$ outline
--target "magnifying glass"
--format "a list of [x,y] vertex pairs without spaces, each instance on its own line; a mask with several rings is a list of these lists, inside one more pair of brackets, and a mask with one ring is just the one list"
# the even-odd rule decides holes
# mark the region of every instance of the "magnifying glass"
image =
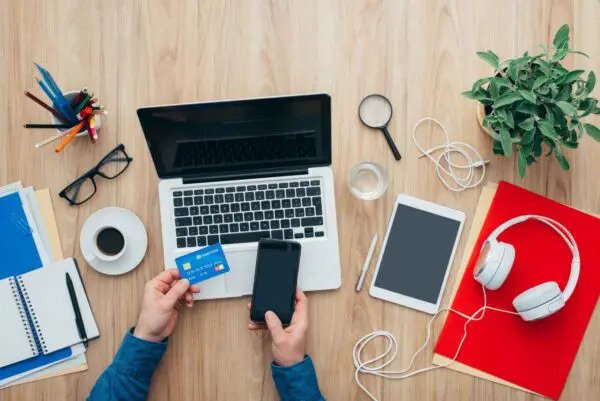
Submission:
[[379,94],[371,94],[362,100],[359,106],[359,117],[362,123],[368,127],[381,130],[396,160],[400,160],[401,156],[387,128],[388,123],[391,119],[393,111],[391,103],[387,98]]

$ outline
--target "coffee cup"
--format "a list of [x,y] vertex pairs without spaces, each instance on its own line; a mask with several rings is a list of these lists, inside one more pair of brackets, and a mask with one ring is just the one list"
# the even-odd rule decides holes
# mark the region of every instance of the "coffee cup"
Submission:
[[123,255],[127,247],[127,242],[126,238],[120,229],[111,225],[106,225],[101,227],[94,233],[92,242],[90,245],[90,254],[83,256],[90,262],[96,259],[108,262],[116,261]]

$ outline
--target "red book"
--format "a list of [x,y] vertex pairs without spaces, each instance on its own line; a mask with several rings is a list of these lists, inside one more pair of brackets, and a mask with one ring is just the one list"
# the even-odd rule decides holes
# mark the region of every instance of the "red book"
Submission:
[[[559,399],[585,331],[596,305],[600,291],[600,247],[597,242],[600,231],[600,220],[590,215],[502,181],[499,185],[453,301],[452,308],[471,315],[483,304],[481,285],[473,279],[473,268],[483,242],[498,225],[518,215],[535,214],[546,216],[559,221],[573,234],[581,254],[581,267],[580,276],[574,292],[564,308],[555,314],[539,321],[525,322],[518,316],[487,310],[483,320],[469,324],[467,338],[457,360],[461,363],[553,399]],[[512,300],[523,291],[543,282],[556,281],[563,290],[569,275],[572,255],[566,244],[553,230],[539,222],[529,221],[510,228],[499,236],[499,240],[510,243],[515,247],[516,255],[512,270],[504,284],[496,291],[487,290],[488,305],[513,311]],[[452,359],[463,332],[464,319],[454,314],[449,314],[436,345],[435,353]]]

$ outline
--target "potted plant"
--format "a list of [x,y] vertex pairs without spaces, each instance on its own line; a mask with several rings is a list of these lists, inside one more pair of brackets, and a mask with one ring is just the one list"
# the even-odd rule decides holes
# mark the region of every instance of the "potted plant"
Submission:
[[597,99],[589,96],[594,89],[596,78],[593,71],[587,73],[583,70],[569,70],[560,63],[568,54],[573,53],[588,56],[569,47],[569,25],[564,25],[556,32],[551,49],[543,45],[540,54],[530,55],[526,52],[523,56],[501,62],[496,54],[490,50],[477,52],[478,56],[494,68],[492,76],[478,79],[469,91],[463,92],[464,96],[478,101],[477,115],[482,129],[493,138],[493,153],[510,157],[514,151],[517,155],[519,176],[524,177],[527,166],[536,162],[543,152],[549,157],[553,153],[563,169],[568,170],[569,165],[562,148],[575,149],[579,146],[579,140],[585,132],[595,140],[600,142],[600,129],[595,125],[583,122],[586,116],[600,113]]

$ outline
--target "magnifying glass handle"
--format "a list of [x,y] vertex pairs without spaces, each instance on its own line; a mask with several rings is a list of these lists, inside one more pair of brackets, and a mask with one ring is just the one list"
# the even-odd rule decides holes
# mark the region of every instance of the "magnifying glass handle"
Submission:
[[396,160],[401,160],[401,155],[396,146],[388,130],[387,131],[387,127],[385,127],[381,128],[381,132],[382,131],[389,146]]

